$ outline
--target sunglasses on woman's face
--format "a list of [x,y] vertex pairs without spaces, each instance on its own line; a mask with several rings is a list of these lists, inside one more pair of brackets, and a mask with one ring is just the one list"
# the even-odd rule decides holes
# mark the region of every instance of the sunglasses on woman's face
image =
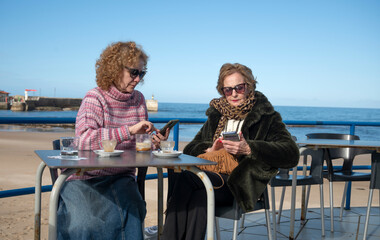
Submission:
[[143,70],[140,71],[140,70],[132,68],[130,68],[126,66],[124,67],[129,71],[131,78],[135,79],[138,75],[141,81],[141,78],[142,80],[145,75],[147,71]]
[[237,93],[242,94],[245,92],[246,83],[241,83],[243,84],[239,84],[234,87],[223,87],[222,90],[225,95],[226,96],[230,96],[233,92],[234,89]]

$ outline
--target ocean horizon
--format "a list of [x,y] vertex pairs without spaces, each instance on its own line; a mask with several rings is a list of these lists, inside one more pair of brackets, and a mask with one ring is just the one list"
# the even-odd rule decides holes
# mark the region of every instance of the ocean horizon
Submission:
[[[279,112],[285,121],[343,121],[366,122],[380,122],[380,109],[372,108],[358,108],[336,107],[313,107],[291,106],[274,106],[275,110]],[[149,118],[199,118],[206,119],[205,113],[210,104],[200,103],[168,103],[160,102],[158,108],[158,112],[148,112]],[[76,117],[78,111],[40,111],[18,112],[13,112],[9,110],[0,110],[0,117]],[[346,133],[347,135],[350,131],[348,126],[322,126],[301,127],[287,126],[290,133],[300,139],[306,138],[304,134],[315,132]],[[0,125],[0,131],[53,131],[57,132],[64,131],[70,131],[70,129],[65,129],[61,127],[43,128],[30,126],[24,127],[19,125],[15,126],[4,125]],[[380,140],[380,127],[356,127],[355,134],[364,140]],[[180,141],[191,141],[203,124],[180,124]],[[165,124],[157,123],[155,125],[158,129]]]

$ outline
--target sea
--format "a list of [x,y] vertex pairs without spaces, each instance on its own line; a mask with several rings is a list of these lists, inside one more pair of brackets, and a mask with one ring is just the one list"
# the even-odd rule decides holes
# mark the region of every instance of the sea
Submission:
[[[275,110],[279,112],[284,120],[307,121],[344,121],[367,122],[380,122],[380,109],[368,108],[348,108],[326,107],[311,107],[289,106],[274,106]],[[159,103],[157,112],[149,112],[149,118],[198,118],[207,119],[205,113],[209,105],[205,104],[179,103]],[[308,133],[326,132],[331,133],[343,133],[347,134],[351,132],[348,126],[294,126],[288,125],[288,129],[291,134],[301,140],[307,138],[304,136]],[[76,117],[78,111],[40,111],[18,112],[13,112],[9,110],[0,110],[0,117]],[[0,125],[0,131],[53,131],[58,132],[71,130],[60,127],[51,127],[47,128],[35,127],[28,125],[27,127],[18,125]],[[179,133],[179,141],[191,141],[196,134],[201,129],[202,124],[180,124]],[[361,140],[380,140],[380,127],[362,127],[360,126],[355,128],[355,134],[359,136]],[[157,123],[155,125],[158,129],[165,124]]]

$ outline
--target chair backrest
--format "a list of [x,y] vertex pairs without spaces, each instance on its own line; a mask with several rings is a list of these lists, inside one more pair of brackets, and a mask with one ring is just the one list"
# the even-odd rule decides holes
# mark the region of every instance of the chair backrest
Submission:
[[372,161],[371,172],[370,189],[380,189],[380,153],[379,153],[375,151],[372,154]]
[[[52,182],[53,186],[58,177],[58,170],[56,169],[49,168],[51,176]],[[60,150],[60,140],[58,139],[53,141],[52,142],[53,150]]]
[[[323,184],[323,160],[324,162],[323,153],[323,149],[317,149],[317,150],[305,148],[300,148],[300,160],[302,160],[302,163],[305,170],[304,175],[299,174],[297,177],[297,185],[304,185]],[[292,177],[289,173],[289,169],[279,169],[279,173],[271,179],[270,184],[272,187],[281,186],[292,186]]]
[[[145,180],[147,172],[148,167],[138,167],[137,178],[137,182],[139,191],[143,199],[145,200]],[[50,172],[53,185],[58,177],[58,173],[57,169],[50,169]],[[53,149],[54,150],[60,150],[60,141],[59,139],[52,141]]]
[[302,149],[300,153],[301,157],[303,157],[306,162],[309,155],[311,157],[310,170],[309,174],[313,180],[314,183],[322,184],[323,182],[323,170],[324,154],[322,149],[317,149],[317,150],[306,148],[308,149]]

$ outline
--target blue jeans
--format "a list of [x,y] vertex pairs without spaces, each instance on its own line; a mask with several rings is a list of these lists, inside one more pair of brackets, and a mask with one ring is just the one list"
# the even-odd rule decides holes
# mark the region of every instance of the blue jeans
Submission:
[[61,191],[58,209],[57,233],[58,239],[143,239],[143,231],[142,226],[146,213],[146,205],[138,190],[137,184],[134,178],[129,176],[104,176],[86,180],[79,180],[69,181],[65,183]]

